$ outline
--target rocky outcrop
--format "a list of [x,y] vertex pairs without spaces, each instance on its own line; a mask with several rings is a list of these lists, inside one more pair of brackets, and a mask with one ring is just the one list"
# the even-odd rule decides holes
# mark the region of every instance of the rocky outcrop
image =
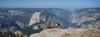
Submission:
[[30,35],[30,37],[100,37],[100,30],[98,29],[49,29],[42,31],[42,32]]

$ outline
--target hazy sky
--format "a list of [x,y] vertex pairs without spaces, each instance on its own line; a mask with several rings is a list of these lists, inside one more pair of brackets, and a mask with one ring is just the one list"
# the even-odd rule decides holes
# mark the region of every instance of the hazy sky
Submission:
[[0,7],[10,7],[14,8],[18,7],[31,8],[81,8],[94,7],[99,7],[100,5],[100,0],[0,0]]

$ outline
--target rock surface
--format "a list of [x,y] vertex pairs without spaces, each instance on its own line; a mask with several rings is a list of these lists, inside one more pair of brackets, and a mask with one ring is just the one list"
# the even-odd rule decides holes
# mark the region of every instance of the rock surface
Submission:
[[42,32],[30,35],[30,37],[100,37],[100,30],[98,29],[49,29],[42,31]]
[[33,14],[30,21],[29,26],[36,23],[40,21],[39,19],[41,18],[39,17],[41,13],[40,12],[36,12],[34,13]]

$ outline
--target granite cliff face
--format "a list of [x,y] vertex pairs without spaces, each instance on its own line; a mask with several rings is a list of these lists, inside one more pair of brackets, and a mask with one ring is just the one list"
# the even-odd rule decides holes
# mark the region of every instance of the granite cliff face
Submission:
[[100,16],[99,18],[100,14],[100,8],[86,8],[82,9],[78,9],[73,12],[73,14],[72,18],[73,16],[72,21],[73,25],[76,25],[76,27],[81,28],[100,28]]

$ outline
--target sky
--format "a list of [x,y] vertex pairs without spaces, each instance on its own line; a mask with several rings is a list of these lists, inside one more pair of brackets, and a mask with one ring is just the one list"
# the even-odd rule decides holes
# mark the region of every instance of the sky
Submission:
[[64,8],[62,9],[70,8],[68,9],[73,8],[86,8],[91,7],[89,8],[94,7],[99,7],[100,5],[100,0],[0,0],[0,8],[7,8],[5,7],[16,8],[20,7],[23,8]]

